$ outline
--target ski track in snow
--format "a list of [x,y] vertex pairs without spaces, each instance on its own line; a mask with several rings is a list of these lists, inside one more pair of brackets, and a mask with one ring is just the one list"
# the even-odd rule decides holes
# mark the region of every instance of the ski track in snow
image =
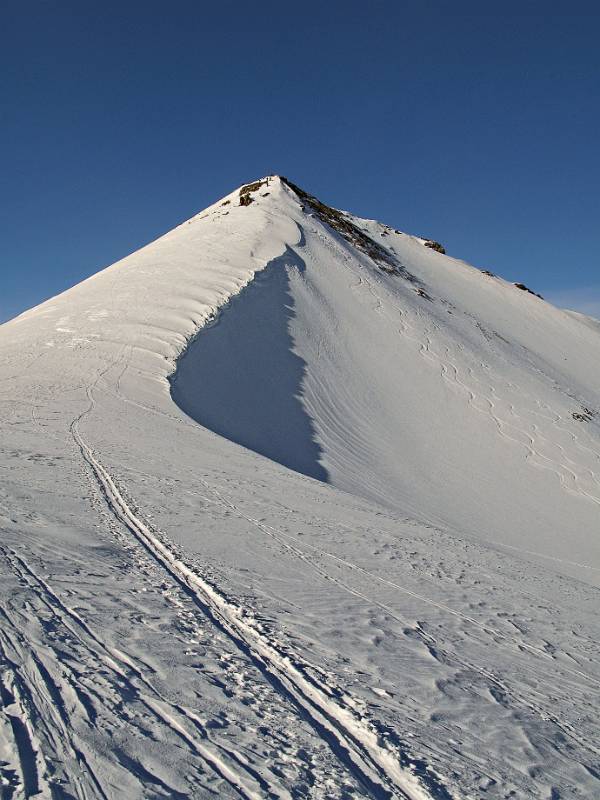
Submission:
[[[551,714],[547,709],[518,694],[491,671],[465,659],[458,652],[448,652],[433,637],[417,625],[414,631],[436,659],[441,658],[457,664],[467,670],[479,673],[489,684],[499,697],[510,698],[524,709],[551,721],[570,739],[597,756],[600,750],[581,738],[575,729]],[[356,564],[304,542],[302,546],[352,571],[367,576],[371,582],[379,582],[441,610],[445,613],[455,616],[489,636],[495,646],[515,648],[515,652],[526,651],[536,657],[552,663],[554,658],[549,652],[528,642],[526,638],[511,637],[478,621],[474,618],[379,576]],[[190,574],[187,568],[179,562],[149,530],[144,523],[132,514],[112,479],[95,459],[85,444],[75,434],[85,456],[102,485],[106,496],[117,516],[124,517],[128,526],[163,564],[166,558],[168,568],[174,562],[177,566],[177,579],[189,584]],[[399,617],[394,609],[355,589],[318,566],[303,549],[297,546],[298,540],[244,513],[224,497],[222,493],[203,479],[197,478],[207,491],[213,494],[217,503],[235,513],[266,535],[276,539],[285,549],[317,571],[322,577],[372,605],[380,607],[389,615],[403,624],[409,624],[407,620]],[[598,685],[600,681],[588,673],[563,665],[562,670],[566,673]],[[205,593],[208,589],[210,597],[214,597],[214,588],[204,585],[200,602],[202,606],[206,601]],[[240,609],[233,606],[235,618],[241,614]],[[305,667],[305,672],[315,672],[314,668]],[[146,408],[148,412],[157,413],[154,409]],[[221,597],[220,603],[230,604]],[[180,419],[179,424],[190,424]],[[278,661],[281,656],[277,655],[273,660]]]
[[[14,551],[4,551],[3,555],[21,581],[27,581],[32,591],[53,614],[60,625],[86,649],[86,660],[95,661],[101,669],[111,674],[116,684],[125,684],[128,689],[157,721],[168,728],[188,745],[190,750],[215,772],[241,796],[247,798],[256,798],[262,796],[230,767],[215,748],[207,746],[206,737],[199,736],[197,730],[190,734],[187,729],[191,721],[193,727],[197,727],[196,720],[182,708],[174,706],[155,689],[145,675],[144,670],[132,662],[125,654],[108,647],[96,633],[72,610],[66,607],[43,579],[38,576]],[[34,730],[34,721],[43,723],[54,740],[53,745],[67,771],[70,781],[81,772],[81,785],[75,788],[81,797],[97,794],[103,798],[107,796],[83,752],[76,746],[72,731],[73,726],[66,710],[65,689],[57,685],[32,648],[31,661],[38,675],[29,673],[22,680],[19,667],[13,662],[12,678],[27,694],[28,713],[21,713],[20,717],[24,728]],[[39,770],[32,771],[21,756],[21,768],[26,795],[35,794],[30,788],[39,784]],[[39,753],[40,747],[33,737],[26,749]],[[27,687],[40,685],[40,679],[45,690],[34,695]],[[71,674],[70,681],[72,686],[77,684],[77,677]],[[40,694],[45,694],[43,706],[39,705]],[[8,640],[13,650],[19,652],[18,646]],[[66,665],[63,660],[60,665],[63,671]],[[9,620],[16,631],[19,627]]]
[[[294,663],[287,655],[283,655],[251,625],[242,609],[219,594],[217,590],[179,560],[168,547],[132,510],[123,497],[114,480],[98,460],[79,432],[79,422],[94,409],[93,392],[92,388],[88,392],[90,406],[73,424],[71,430],[84,458],[91,468],[114,515],[138,540],[174,581],[189,591],[202,612],[210,617],[236,644],[270,680],[285,702],[294,704],[328,743],[336,754],[373,797],[397,797],[416,800],[427,797],[412,775],[400,768],[398,755],[381,746],[372,727],[356,716],[352,709],[340,701],[344,694],[337,688],[319,684],[310,665],[302,662]],[[252,797],[226,768],[213,760],[211,764],[244,796]],[[337,694],[340,698],[337,703],[334,698]]]

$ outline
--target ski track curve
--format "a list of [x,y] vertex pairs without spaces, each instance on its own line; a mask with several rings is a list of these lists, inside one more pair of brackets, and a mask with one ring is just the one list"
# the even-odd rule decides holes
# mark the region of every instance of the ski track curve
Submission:
[[78,424],[94,409],[93,386],[88,389],[89,406],[71,424],[71,434],[91,470],[112,513],[130,532],[173,581],[185,590],[200,609],[252,662],[278,692],[284,702],[295,706],[372,798],[400,798],[404,800],[426,800],[429,796],[411,772],[401,766],[399,755],[379,743],[376,732],[347,705],[335,699],[336,694],[343,698],[343,692],[319,683],[312,675],[315,671],[310,664],[282,653],[254,627],[242,608],[220,594],[217,589],[183,563],[154,531],[132,510],[112,476],[101,463],[81,434]]

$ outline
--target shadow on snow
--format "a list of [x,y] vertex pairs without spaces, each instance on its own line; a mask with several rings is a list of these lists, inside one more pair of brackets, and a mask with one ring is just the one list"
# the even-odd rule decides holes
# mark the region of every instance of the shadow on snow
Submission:
[[304,360],[294,353],[290,325],[294,315],[289,275],[291,270],[305,271],[304,261],[288,247],[282,256],[272,261],[237,295],[222,308],[213,322],[199,331],[179,359],[171,380],[171,392],[174,402],[192,419],[222,436],[298,472],[322,481],[327,481],[327,472],[319,462],[321,450],[316,440],[313,424],[299,399],[306,367]]

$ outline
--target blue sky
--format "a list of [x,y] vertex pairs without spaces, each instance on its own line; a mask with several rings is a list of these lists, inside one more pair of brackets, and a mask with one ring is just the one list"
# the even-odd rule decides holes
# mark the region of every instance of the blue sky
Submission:
[[0,68],[2,178],[0,319],[5,319],[77,282],[160,235],[243,182],[268,173],[281,172],[327,202],[443,242],[449,253],[515,281],[522,281],[549,298],[600,316],[600,147],[600,10],[592,3],[371,2],[227,2],[89,2],[8,0],[3,15]]

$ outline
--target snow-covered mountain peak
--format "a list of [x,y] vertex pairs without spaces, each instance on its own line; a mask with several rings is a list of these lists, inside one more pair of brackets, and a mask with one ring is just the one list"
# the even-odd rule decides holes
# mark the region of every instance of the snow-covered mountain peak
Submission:
[[591,797],[599,794],[595,711],[589,707],[600,683],[597,604],[600,579],[600,326],[583,316],[560,311],[528,291],[446,255],[441,244],[329,206],[279,175],[245,184],[146,247],[0,327],[0,401],[3,407],[0,461],[0,617],[0,795],[10,797],[356,797],[417,799]]
[[[2,343],[11,350],[29,346],[73,374],[74,384],[82,382],[79,372],[125,348],[129,353],[126,381],[136,374],[137,390],[168,403],[169,386],[183,386],[176,362],[185,349],[185,365],[217,343],[226,374],[216,382],[217,368],[203,362],[192,367],[206,388],[198,395],[200,405],[217,403],[222,411],[205,419],[194,390],[176,394],[183,408],[197,421],[242,444],[344,489],[429,521],[513,545],[527,528],[532,551],[568,555],[578,540],[585,551],[598,547],[589,537],[600,504],[593,442],[598,434],[600,373],[589,368],[598,356],[598,330],[548,304],[535,295],[441,253],[438,244],[332,208],[281,176],[268,176],[242,186],[153,243],[4,326]],[[291,395],[311,461],[308,467],[299,440],[284,432]],[[253,405],[265,411],[256,417],[234,416],[226,409],[233,395],[246,410]],[[568,543],[547,533],[561,516],[570,534]],[[491,482],[497,487],[489,501],[496,511],[481,506],[479,492]],[[246,373],[245,398],[235,382]],[[235,340],[245,318],[244,343]],[[538,486],[539,501],[531,502],[532,486]],[[522,485],[529,486],[529,497],[518,497]],[[218,318],[219,324],[203,332],[204,325]],[[231,341],[218,339],[231,326]],[[236,312],[224,307],[234,297]],[[464,485],[476,490],[465,497]]]

